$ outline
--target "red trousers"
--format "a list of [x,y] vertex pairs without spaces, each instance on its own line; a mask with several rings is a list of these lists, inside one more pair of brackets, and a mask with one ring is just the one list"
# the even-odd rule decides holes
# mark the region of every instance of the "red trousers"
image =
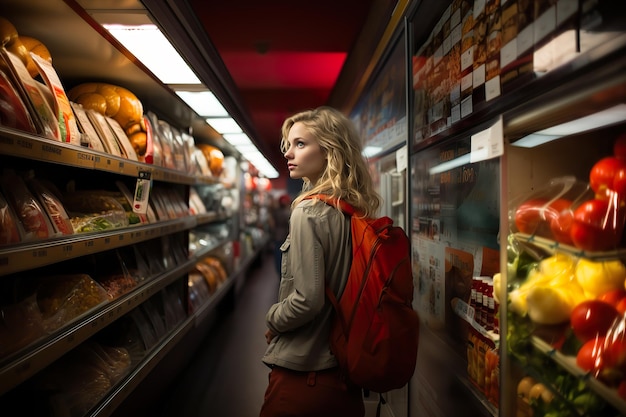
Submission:
[[361,389],[345,382],[337,368],[314,372],[298,372],[279,367],[273,367],[269,375],[269,383],[265,393],[264,402],[259,417],[363,417],[365,413]]

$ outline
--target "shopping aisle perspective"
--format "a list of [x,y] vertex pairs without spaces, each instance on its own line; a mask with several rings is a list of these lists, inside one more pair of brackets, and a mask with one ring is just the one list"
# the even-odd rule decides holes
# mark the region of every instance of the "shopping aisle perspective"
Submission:
[[210,331],[185,370],[173,382],[154,410],[147,415],[167,417],[197,417],[201,416],[222,417],[257,417],[261,406],[269,369],[260,361],[266,346],[264,335],[265,329],[265,312],[276,299],[279,279],[275,271],[271,252],[264,252],[257,263],[249,269],[245,285],[236,300],[234,308],[220,317]]

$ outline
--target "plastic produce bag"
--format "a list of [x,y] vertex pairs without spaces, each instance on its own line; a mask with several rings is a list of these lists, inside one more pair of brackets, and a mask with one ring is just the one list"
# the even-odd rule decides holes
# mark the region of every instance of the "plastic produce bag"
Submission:
[[600,193],[595,192],[589,183],[579,181],[570,176],[554,178],[546,186],[528,194],[512,199],[509,208],[509,221],[511,232],[523,239],[554,249],[558,248],[578,254],[592,254],[616,250],[620,247],[626,215],[626,210],[619,194],[606,188]]

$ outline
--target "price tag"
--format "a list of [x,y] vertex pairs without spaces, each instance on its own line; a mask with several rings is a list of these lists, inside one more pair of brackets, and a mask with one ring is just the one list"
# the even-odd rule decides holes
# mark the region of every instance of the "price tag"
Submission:
[[140,171],[137,180],[135,191],[134,193],[133,210],[135,213],[146,214],[148,210],[148,203],[151,186],[152,183],[151,178],[151,173],[144,171]]

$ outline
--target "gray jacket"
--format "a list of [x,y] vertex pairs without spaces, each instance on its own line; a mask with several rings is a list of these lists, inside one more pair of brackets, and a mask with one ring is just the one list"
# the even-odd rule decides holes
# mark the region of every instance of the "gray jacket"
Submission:
[[351,250],[350,219],[335,208],[321,202],[314,204],[312,200],[303,200],[292,211],[289,235],[281,247],[283,253],[278,303],[271,306],[266,316],[267,327],[277,334],[269,345],[262,359],[264,363],[270,366],[275,365],[298,371],[313,371],[335,367],[337,363],[329,348],[330,316],[333,307],[325,296],[325,282],[327,278],[335,294],[340,294],[345,286],[351,262]]

